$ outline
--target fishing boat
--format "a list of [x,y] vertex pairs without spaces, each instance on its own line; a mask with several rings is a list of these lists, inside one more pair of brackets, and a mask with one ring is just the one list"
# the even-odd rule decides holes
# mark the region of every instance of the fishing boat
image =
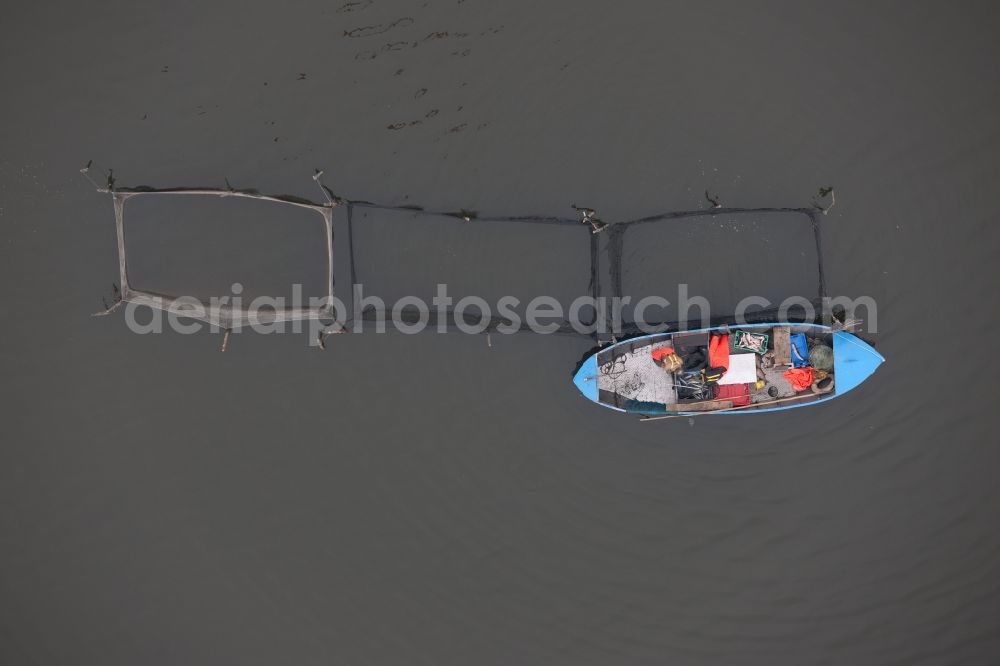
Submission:
[[572,381],[586,399],[610,409],[643,417],[647,420],[669,417],[773,412],[822,403],[844,395],[868,379],[886,359],[870,345],[852,333],[828,325],[788,322],[716,327],[679,332],[643,335],[611,344],[584,358]]

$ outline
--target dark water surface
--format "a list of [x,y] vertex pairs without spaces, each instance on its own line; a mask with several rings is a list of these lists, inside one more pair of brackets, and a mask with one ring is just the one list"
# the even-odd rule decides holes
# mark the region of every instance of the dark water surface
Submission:
[[[353,3],[61,3],[6,6],[0,26],[0,262],[6,311],[0,348],[0,664],[989,664],[1000,655],[1000,536],[995,361],[988,351],[1000,325],[993,288],[997,282],[998,12],[991,3],[713,4],[570,2],[528,3],[363,0]],[[437,336],[339,336],[324,354],[309,348],[305,336],[237,335],[224,355],[217,335],[134,335],[120,317],[90,319],[117,274],[111,204],[75,173],[89,158],[114,169],[122,185],[233,185],[316,197],[311,170],[325,167],[328,182],[347,196],[503,213],[568,213],[571,201],[596,207],[607,220],[703,207],[706,188],[733,206],[803,206],[819,186],[836,186],[837,205],[824,221],[829,292],[878,300],[877,346],[889,360],[864,387],[828,405],[773,415],[643,424],[585,403],[570,384],[570,372],[589,344],[570,338]],[[473,285],[503,286],[481,269],[484,255],[525,290],[529,270],[559,291],[574,285],[564,272],[587,264],[574,246],[520,228],[441,265]],[[428,232],[387,249],[376,278],[389,289],[405,287],[416,259],[450,247]],[[698,288],[729,294],[727,265],[748,259],[743,240],[706,248]],[[225,223],[205,236],[214,252],[267,256]],[[795,259],[788,293],[812,290]],[[774,234],[778,254],[796,258],[801,244]]]

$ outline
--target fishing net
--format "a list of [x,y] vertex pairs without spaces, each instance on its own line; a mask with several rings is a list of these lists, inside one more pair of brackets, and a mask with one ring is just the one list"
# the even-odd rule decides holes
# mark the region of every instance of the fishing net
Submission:
[[[624,321],[622,335],[641,333],[656,325],[676,330],[690,327],[690,323],[714,325],[776,321],[813,322],[821,315],[825,291],[818,210],[802,208],[717,209],[668,213],[610,225],[602,250],[605,259],[603,291],[608,296],[631,299],[632,304],[653,296],[666,296],[671,303],[645,309],[644,328],[636,321]],[[795,294],[797,298],[781,307],[786,297]]]
[[[522,317],[514,319],[492,307],[433,307],[429,313],[397,299],[411,296],[430,303],[438,284],[447,283],[454,304],[466,296],[478,296],[492,306],[498,298],[512,295],[522,302],[545,293],[561,305],[563,316],[548,319],[547,333],[587,336],[599,342],[648,331],[634,320],[616,318],[610,307],[594,307],[598,301],[629,296],[637,298],[664,285],[719,266],[688,231],[691,222],[705,225],[731,241],[739,232],[750,238],[764,225],[777,225],[781,232],[813,235],[815,297],[803,299],[805,307],[782,312],[787,322],[817,318],[825,291],[818,213],[813,208],[727,209],[667,213],[605,225],[590,209],[577,209],[575,216],[486,216],[470,210],[434,211],[417,206],[382,204],[337,196],[320,182],[318,172],[315,179],[327,201],[317,202],[296,196],[263,194],[247,189],[116,187],[112,178],[99,190],[112,195],[118,242],[120,293],[104,315],[125,303],[139,304],[227,329],[258,323],[322,320],[339,332],[359,323],[422,324],[431,329],[489,333],[533,330]],[[289,221],[289,232],[315,233],[310,245],[317,250],[290,262],[320,275],[313,291],[326,300],[323,304],[259,309],[192,296],[198,289],[185,274],[164,288],[151,289],[130,262],[138,252],[127,234],[138,233],[126,221],[138,201],[183,197],[267,205],[279,212],[291,209],[309,221]],[[734,279],[738,285],[772,274],[781,257],[765,248],[751,272]],[[645,321],[646,326],[683,327],[668,308]],[[761,307],[744,313],[744,321],[774,321],[778,308]],[[710,325],[736,322],[733,313],[712,310]],[[384,301],[354,303],[360,288]],[[581,296],[592,300],[578,305],[573,324],[567,310]],[[335,297],[347,306],[339,313],[330,304]],[[727,273],[722,280],[732,285],[734,277]],[[437,249],[430,257],[428,245]]]
[[166,293],[133,287],[129,264],[126,239],[126,212],[128,202],[139,198],[157,196],[206,196],[239,199],[250,199],[264,202],[279,203],[314,212],[322,221],[325,240],[323,244],[326,268],[325,273],[324,297],[333,298],[333,230],[332,207],[286,196],[264,195],[250,190],[174,189],[133,188],[110,191],[113,198],[118,246],[120,291],[118,300],[108,311],[115,309],[124,303],[134,303],[210,324],[226,330],[254,324],[264,324],[311,319],[334,319],[331,308],[323,305],[276,308],[256,308],[200,298],[188,291]]

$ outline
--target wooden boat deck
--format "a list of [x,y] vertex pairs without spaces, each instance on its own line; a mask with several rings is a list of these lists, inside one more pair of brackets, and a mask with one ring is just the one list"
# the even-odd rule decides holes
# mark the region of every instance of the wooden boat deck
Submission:
[[[599,369],[597,376],[600,402],[631,412],[644,407],[631,404],[631,401],[664,405],[669,412],[695,411],[699,412],[726,411],[734,408],[732,403],[724,400],[684,400],[678,398],[677,377],[652,361],[651,351],[661,347],[669,347],[691,341],[691,333],[662,334],[620,343],[601,352],[597,358]],[[783,374],[791,367],[789,351],[789,331],[806,332],[811,339],[829,343],[830,331],[812,328],[779,326],[750,326],[741,329],[769,333],[771,337],[771,356],[775,361],[774,367],[765,367],[758,354],[735,347],[735,336],[730,335],[730,356],[747,355],[754,357],[757,370],[756,379],[764,379],[764,385],[759,389],[752,383],[747,384],[751,404],[738,408],[753,410],[791,401],[809,402],[823,397],[807,392],[797,393]],[[702,333],[706,343],[709,334]]]

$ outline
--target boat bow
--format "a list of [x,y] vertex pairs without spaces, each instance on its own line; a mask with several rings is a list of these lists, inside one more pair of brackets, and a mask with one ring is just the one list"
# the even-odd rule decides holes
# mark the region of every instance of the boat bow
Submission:
[[833,333],[834,367],[834,375],[836,379],[836,393],[840,395],[856,387],[872,375],[879,366],[885,361],[884,357],[868,344],[852,334],[842,331]]

